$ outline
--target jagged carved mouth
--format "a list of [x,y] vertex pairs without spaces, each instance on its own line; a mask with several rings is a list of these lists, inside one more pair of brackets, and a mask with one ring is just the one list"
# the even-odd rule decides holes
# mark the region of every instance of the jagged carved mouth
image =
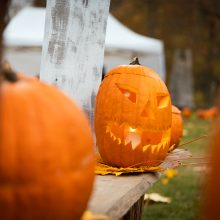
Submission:
[[114,123],[115,124],[110,124],[106,126],[106,135],[110,137],[111,140],[115,143],[119,145],[130,145],[133,150],[137,149],[138,148],[142,148],[143,153],[144,152],[150,148],[152,153],[155,151],[160,151],[158,150],[164,149],[164,150],[169,148],[170,136],[170,129],[164,130],[147,130],[137,127],[139,128],[132,127],[127,124],[123,124],[119,125]]

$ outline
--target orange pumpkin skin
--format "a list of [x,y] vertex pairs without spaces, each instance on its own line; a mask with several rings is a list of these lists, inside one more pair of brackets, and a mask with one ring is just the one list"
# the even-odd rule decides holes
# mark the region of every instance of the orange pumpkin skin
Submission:
[[95,117],[95,128],[97,145],[101,156],[105,163],[113,166],[124,167],[146,165],[156,166],[166,157],[170,142],[171,114],[171,105],[170,96],[165,85],[157,74],[148,68],[140,65],[123,65],[112,69],[105,77],[99,89],[96,100]]
[[86,207],[92,188],[94,176],[94,158],[92,138],[88,123],[84,115],[78,107],[68,98],[56,88],[45,84],[34,78],[20,77],[18,81],[13,83],[5,81],[2,84],[0,90],[0,161],[0,220],[15,220],[19,219],[26,220],[66,220],[79,219]]
[[170,147],[173,149],[175,149],[179,144],[181,140],[183,131],[183,123],[182,116],[181,112],[176,106],[172,105],[172,119],[171,130],[171,134]]
[[220,211],[219,213],[220,205],[220,174],[219,170],[220,166],[220,161],[219,157],[220,153],[220,119],[218,118],[214,127],[213,132],[213,133],[209,142],[210,146],[210,161],[206,161],[210,163],[208,167],[210,171],[205,174],[205,179],[206,183],[204,188],[203,203],[204,207],[203,212],[204,219],[210,220],[215,219],[220,219]]

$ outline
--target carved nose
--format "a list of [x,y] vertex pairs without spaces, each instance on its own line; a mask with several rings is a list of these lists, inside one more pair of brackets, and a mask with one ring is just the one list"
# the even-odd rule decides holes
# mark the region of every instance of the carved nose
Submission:
[[146,105],[144,107],[142,111],[141,116],[146,118],[155,119],[155,110],[154,110],[152,105],[151,105],[149,101],[148,101]]

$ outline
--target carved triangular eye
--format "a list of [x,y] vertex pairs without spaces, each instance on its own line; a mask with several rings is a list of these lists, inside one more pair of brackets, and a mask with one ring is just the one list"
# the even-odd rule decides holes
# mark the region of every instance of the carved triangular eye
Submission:
[[159,109],[166,108],[169,104],[169,96],[166,94],[158,94],[157,97],[157,106]]
[[155,113],[152,109],[150,101],[148,101],[143,110],[141,114],[142,117],[151,118],[151,119],[155,119]]
[[134,103],[136,103],[137,99],[136,101],[136,94],[133,90],[132,92],[132,89],[128,88],[125,86],[118,84],[116,84],[116,85],[122,94],[127,98]]

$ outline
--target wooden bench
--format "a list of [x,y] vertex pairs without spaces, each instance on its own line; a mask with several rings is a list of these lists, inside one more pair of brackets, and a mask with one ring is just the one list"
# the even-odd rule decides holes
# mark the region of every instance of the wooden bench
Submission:
[[[101,82],[101,76],[103,64],[105,35],[110,0],[48,0],[47,5],[45,35],[43,47],[40,78],[44,81],[57,86],[80,104],[89,117],[91,124],[93,124],[93,112],[94,100],[98,87]],[[137,175],[127,175],[118,177],[112,176],[97,176],[93,194],[88,208],[94,213],[107,215],[111,219],[115,220],[120,219],[130,219],[135,220],[141,218],[141,211],[143,200],[143,196],[146,191],[158,178],[158,174],[141,174]]]
[[159,173],[147,173],[145,174],[114,176],[110,175],[104,176],[98,176],[97,175],[93,194],[89,203],[88,209],[95,214],[101,214],[105,215],[109,217],[109,219],[116,220],[120,219],[127,220],[136,220],[141,219],[142,207],[144,198],[144,194],[148,189],[151,186],[157,181],[159,177]]

